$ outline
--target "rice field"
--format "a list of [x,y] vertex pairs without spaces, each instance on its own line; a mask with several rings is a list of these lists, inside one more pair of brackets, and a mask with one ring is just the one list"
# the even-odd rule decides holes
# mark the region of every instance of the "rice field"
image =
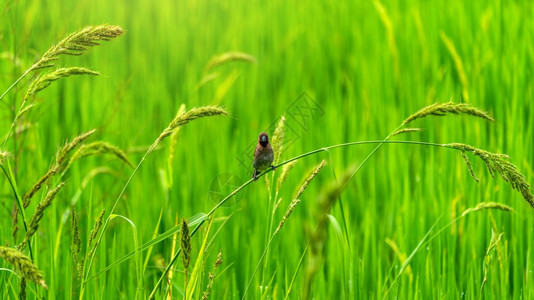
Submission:
[[[532,184],[534,176],[534,114],[532,73],[534,69],[534,5],[529,1],[314,1],[85,1],[1,0],[0,9],[0,299],[527,299],[534,299],[534,205]],[[267,132],[274,154],[273,166],[252,180],[254,155],[260,132]]]

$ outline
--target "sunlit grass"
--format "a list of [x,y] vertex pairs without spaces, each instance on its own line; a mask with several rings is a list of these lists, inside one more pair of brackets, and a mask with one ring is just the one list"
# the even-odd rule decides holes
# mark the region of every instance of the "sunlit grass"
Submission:
[[[461,115],[414,120],[410,127],[389,140],[415,140],[443,144],[459,142],[492,152],[507,154],[528,185],[533,183],[534,129],[530,66],[533,56],[534,21],[529,3],[438,1],[311,2],[101,1],[8,1],[0,6],[0,93],[4,92],[56,42],[90,24],[116,24],[125,30],[122,36],[75,57],[61,56],[54,68],[81,66],[97,71],[101,76],[74,76],[58,80],[32,97],[33,106],[20,111],[24,95],[35,78],[31,72],[0,100],[0,141],[8,140],[0,156],[3,167],[9,160],[14,186],[0,173],[0,246],[14,247],[24,240],[26,231],[19,214],[17,234],[13,237],[12,212],[24,205],[24,197],[48,171],[58,166],[56,153],[80,134],[98,128],[81,146],[78,159],[35,192],[25,215],[29,227],[37,207],[58,184],[65,183],[39,219],[39,225],[24,252],[41,272],[48,290],[28,280],[26,288],[27,298],[78,298],[84,285],[83,298],[147,298],[161,278],[161,287],[154,292],[158,298],[202,297],[205,291],[211,299],[240,299],[249,285],[246,298],[299,298],[308,293],[315,298],[394,298],[407,299],[480,298],[534,298],[534,262],[532,229],[534,210],[505,180],[488,172],[481,152],[465,149],[472,169],[468,169],[458,151],[414,145],[383,144],[357,172],[329,210],[321,210],[329,191],[351,166],[361,164],[377,145],[336,148],[300,159],[289,169],[280,168],[244,188],[235,205],[220,206],[209,220],[204,217],[218,202],[210,198],[210,186],[219,174],[230,173],[237,179],[220,190],[227,193],[252,177],[252,152],[258,133],[265,130],[272,137],[281,117],[285,116],[284,146],[277,163],[318,148],[347,142],[384,139],[411,114],[432,103],[467,103],[496,119],[494,123]],[[205,118],[183,127],[180,132],[151,146],[184,104],[185,110],[219,104],[229,115],[223,118]],[[185,217],[192,233],[199,224],[206,222],[190,240],[191,253],[187,289],[181,256],[172,267],[172,277],[162,275],[180,247],[180,221]],[[0,261],[0,299],[18,298],[21,276],[11,263]],[[72,257],[71,240],[76,237],[70,215],[75,209],[81,248],[77,264]],[[295,203],[295,196],[308,174],[324,159],[327,163]],[[121,195],[132,170],[127,162],[137,165],[147,151],[151,152]],[[80,257],[95,256],[91,266],[86,265],[79,276]],[[111,155],[91,155],[105,142]],[[325,243],[320,253],[313,253],[309,241]],[[320,224],[326,225],[320,237],[312,231]],[[17,112],[21,120],[7,136]],[[103,237],[95,251],[99,233]]]

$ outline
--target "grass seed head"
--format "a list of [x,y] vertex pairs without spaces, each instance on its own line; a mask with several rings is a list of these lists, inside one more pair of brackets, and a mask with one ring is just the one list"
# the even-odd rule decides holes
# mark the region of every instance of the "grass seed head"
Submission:
[[181,236],[180,243],[182,251],[182,260],[184,268],[184,269],[188,269],[190,262],[191,256],[190,258],[191,250],[191,243],[190,238],[189,227],[186,219],[184,218],[182,219],[181,228]]
[[[93,242],[96,238],[102,225],[104,216],[105,214],[105,209],[103,209],[96,222],[90,234],[88,242],[88,248],[90,248]],[[86,257],[92,257],[92,256],[96,250],[96,243]]]
[[320,164],[315,167],[314,170],[306,179],[299,190],[296,197],[292,200],[280,222],[274,233],[275,235],[279,232],[298,204],[301,202],[300,197],[309,184],[317,175],[325,165],[327,161],[323,160],[322,160]]
[[465,162],[469,172],[472,178],[473,178],[478,184],[479,180],[476,175],[473,169],[472,165],[469,160],[469,159],[465,153],[465,151],[460,151],[461,155]]
[[394,132],[391,136],[392,137],[398,135],[407,133],[420,132],[423,130],[419,128],[403,128],[405,129],[400,129]]
[[98,141],[93,143],[83,145],[72,155],[66,168],[67,168],[75,161],[84,157],[91,156],[97,156],[105,154],[110,154],[114,156],[128,165],[128,166],[133,167],[132,163],[129,160],[125,152],[119,148],[109,143],[101,141]]
[[84,259],[80,257],[81,245],[81,241],[79,229],[79,225],[76,212],[74,205],[71,205],[71,226],[72,234],[71,249],[73,261],[76,268],[78,272],[78,277],[81,279],[83,276],[83,269]]
[[249,54],[241,52],[228,52],[220,55],[214,56],[208,63],[206,67],[204,72],[206,73],[216,67],[230,62],[239,61],[251,63],[255,64],[257,59],[253,56]]
[[273,164],[276,165],[279,161],[281,157],[283,148],[284,138],[284,130],[286,119],[284,115],[282,115],[278,123],[273,135],[271,142],[274,154],[274,159]]
[[504,211],[515,213],[515,210],[511,207],[507,205],[501,203],[493,202],[483,202],[481,203],[480,203],[476,206],[468,209],[462,212],[462,217],[470,213],[482,210],[490,209],[494,209]]
[[324,166],[325,166],[326,162],[325,160],[322,160],[320,164],[316,166],[314,170],[306,179],[299,190],[296,196],[294,197],[295,199],[300,198],[300,197],[303,193],[309,184],[321,170]]
[[48,192],[44,199],[38,205],[29,225],[29,227],[24,240],[19,246],[19,249],[22,249],[38,229],[40,221],[44,215],[44,211],[49,207],[56,196],[66,183],[67,182],[61,182],[54,188]]
[[15,249],[6,247],[0,246],[0,256],[9,263],[13,265],[21,275],[25,279],[32,281],[40,285],[45,288],[47,288],[43,277],[41,272],[31,261],[28,257],[21,252]]
[[85,68],[79,67],[69,67],[67,68],[60,68],[49,73],[40,76],[35,79],[31,84],[25,96],[24,100],[27,101],[31,96],[48,87],[51,83],[55,81],[69,76],[76,75],[91,75],[96,76],[100,75],[99,73]]
[[96,132],[96,128],[90,131],[80,135],[75,138],[60,149],[58,151],[56,154],[56,162],[47,171],[32,187],[24,196],[24,207],[29,206],[31,198],[41,189],[43,184],[49,182],[52,177],[65,168],[69,164],[64,164],[72,151],[82,143],[86,139]]
[[495,121],[488,113],[464,103],[459,103],[447,102],[445,103],[438,103],[432,104],[423,108],[417,112],[411,115],[403,121],[402,125],[404,125],[418,119],[426,117],[430,115],[439,116],[443,116],[450,113],[455,114],[463,114],[478,117],[490,121]]
[[525,200],[534,208],[534,198],[530,186],[526,180],[525,176],[518,171],[516,166],[507,160],[509,156],[502,154],[497,154],[465,144],[457,143],[453,143],[445,145],[464,152],[470,152],[474,155],[479,157],[485,164],[491,176],[495,178],[495,174],[499,174],[504,180],[510,184],[512,188],[520,192]]
[[93,129],[76,137],[70,142],[68,143],[59,150],[56,155],[56,165],[60,165],[65,162],[69,154],[85,140],[95,133],[97,129]]
[[151,148],[154,148],[157,144],[170,135],[178,128],[194,120],[199,118],[213,116],[221,115],[225,115],[229,114],[222,108],[217,106],[203,106],[201,107],[194,108],[188,111],[178,115],[172,120],[168,126],[160,135],[154,144]]
[[31,103],[23,106],[16,116],[15,120],[16,119],[17,120],[22,116],[29,111],[38,104],[34,103]]
[[54,61],[58,59],[62,55],[73,55],[78,56],[83,54],[90,48],[100,44],[99,41],[108,41],[121,35],[125,32],[123,30],[120,26],[106,25],[100,25],[96,26],[90,26],[69,35],[59,42],[59,43],[47,50],[40,60],[31,67],[31,71],[50,67],[54,65]]

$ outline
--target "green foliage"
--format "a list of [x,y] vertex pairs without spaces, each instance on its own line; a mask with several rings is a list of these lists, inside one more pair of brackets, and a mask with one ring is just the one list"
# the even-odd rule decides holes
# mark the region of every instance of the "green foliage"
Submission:
[[[414,299],[484,298],[489,299],[534,298],[533,210],[528,203],[532,192],[534,152],[533,92],[529,70],[534,57],[534,22],[529,1],[349,1],[345,2],[245,1],[135,1],[97,2],[8,1],[0,6],[0,135],[3,143],[0,152],[0,244],[12,250],[23,241],[41,202],[47,205],[38,218],[38,227],[20,254],[39,269],[49,289],[38,286],[9,261],[0,261],[0,298],[57,299],[148,298],[159,279],[163,278],[155,297],[240,299],[250,282],[246,298],[300,299],[307,293],[317,299],[352,299],[385,298]],[[311,150],[346,142],[390,138],[438,143],[456,149],[385,143],[366,161],[374,147],[358,145],[326,149],[273,170],[266,189],[264,178],[246,185],[232,200],[213,211],[211,183],[229,172],[238,180],[222,182],[234,190],[251,177],[250,157],[259,132],[265,131],[272,136],[284,115],[280,162]],[[190,242],[189,289],[185,288],[182,262],[171,263],[178,250],[172,251],[173,236],[180,237],[180,225],[174,226],[175,215],[187,219],[191,235]],[[337,199],[330,202],[328,182],[338,182],[348,167],[365,161]],[[325,159],[327,164],[296,202],[293,196],[312,167]],[[176,129],[210,110],[229,117],[205,118]],[[75,209],[77,232],[73,251],[69,224]],[[131,181],[126,181],[147,150],[151,152]],[[129,222],[107,222],[110,214],[123,216]],[[47,197],[62,181],[66,183],[50,202]],[[213,218],[210,233],[206,232],[207,213]],[[481,118],[449,117],[459,113]],[[271,239],[282,219],[284,227]],[[172,267],[173,278],[161,274]],[[84,140],[77,139],[83,132],[92,132]],[[87,27],[105,22],[120,24]],[[33,87],[47,87],[35,94]],[[334,203],[325,210],[321,203]],[[302,230],[309,223],[312,233]],[[320,224],[320,235],[312,232]],[[95,44],[114,38],[100,47]],[[20,229],[13,237],[13,225]],[[396,128],[405,120],[407,127]]]

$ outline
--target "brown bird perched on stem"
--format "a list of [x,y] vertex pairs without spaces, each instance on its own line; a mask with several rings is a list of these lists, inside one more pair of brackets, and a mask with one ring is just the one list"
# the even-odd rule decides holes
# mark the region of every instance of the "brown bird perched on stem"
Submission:
[[255,182],[259,174],[266,169],[270,167],[274,159],[274,155],[273,150],[270,144],[269,145],[269,140],[268,136],[265,132],[261,132],[259,136],[257,146],[254,152],[254,159],[253,163],[254,171],[253,178]]

